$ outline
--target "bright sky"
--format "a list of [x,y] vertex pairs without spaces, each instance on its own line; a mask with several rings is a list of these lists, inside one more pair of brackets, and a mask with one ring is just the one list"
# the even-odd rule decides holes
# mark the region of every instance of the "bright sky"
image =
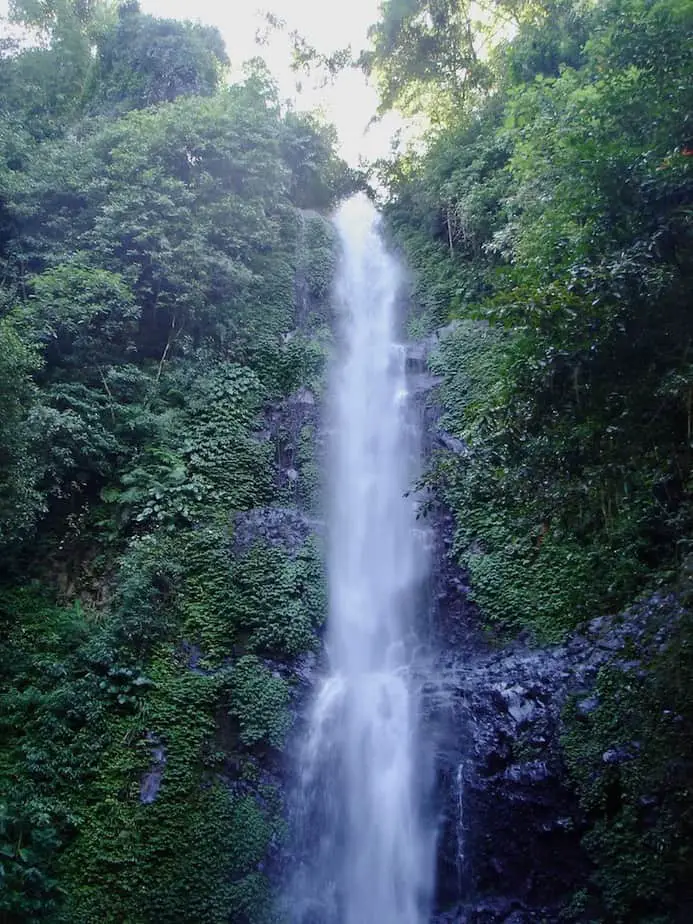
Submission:
[[[283,97],[294,99],[297,106],[302,109],[321,108],[328,119],[336,125],[340,136],[342,155],[355,166],[360,155],[368,160],[388,153],[390,139],[399,122],[394,115],[365,131],[377,107],[377,94],[360,72],[344,72],[332,86],[319,89],[309,86],[306,77],[290,72],[290,54],[287,33],[296,30],[321,53],[330,53],[350,44],[356,54],[367,45],[367,28],[378,19],[379,0],[349,0],[337,3],[332,0],[207,0],[140,0],[143,10],[159,16],[196,19],[217,26],[223,35],[233,66],[259,54],[265,59],[278,82]],[[263,13],[268,10],[286,22],[285,35],[275,34],[268,45],[260,48],[255,42],[256,32],[265,26]],[[303,90],[296,95],[296,82],[301,79]]]

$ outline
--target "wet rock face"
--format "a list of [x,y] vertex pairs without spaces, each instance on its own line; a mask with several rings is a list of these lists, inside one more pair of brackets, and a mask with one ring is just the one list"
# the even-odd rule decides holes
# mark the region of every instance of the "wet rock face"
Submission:
[[576,798],[568,784],[560,753],[561,713],[573,677],[565,652],[515,649],[496,654],[476,656],[470,663],[453,665],[448,678],[451,726],[457,729],[454,773],[445,767],[445,776],[454,778],[454,790],[444,800],[458,807],[456,855],[456,875],[461,888],[455,897],[450,872],[450,861],[440,863],[438,903],[443,907],[455,900],[484,896],[495,901],[478,914],[470,910],[460,921],[505,921],[511,913],[546,915],[551,908],[558,908],[586,875],[586,863],[580,847],[582,822]]
[[305,482],[306,451],[317,459],[324,453],[324,439],[319,398],[307,388],[302,388],[267,410],[263,436],[273,443],[276,461],[276,488],[285,493],[290,502],[301,508],[310,506],[310,490]]
[[270,546],[282,548],[291,554],[297,551],[311,535],[319,533],[322,527],[321,522],[306,515],[294,507],[261,507],[238,514],[234,520],[234,552],[239,555],[245,553],[258,541]]
[[301,388],[283,400],[267,408],[263,428],[257,438],[272,443],[275,460],[275,485],[282,504],[256,508],[236,514],[233,520],[233,553],[241,556],[257,542],[285,549],[290,554],[296,552],[310,536],[322,534],[324,523],[312,513],[315,487],[310,481],[311,462],[324,454],[324,436],[321,426],[321,411],[318,398],[308,388]]
[[555,919],[547,915],[546,910],[538,911],[525,908],[517,901],[500,898],[493,898],[457,906],[453,911],[440,914],[435,919],[435,924],[501,924],[545,924]]
[[424,457],[429,458],[435,450],[445,449],[459,455],[466,453],[466,446],[461,440],[446,431],[441,425],[442,409],[436,398],[436,390],[443,378],[430,374],[428,366],[429,359],[439,346],[441,340],[448,328],[440,332],[429,337],[425,340],[408,344],[405,346],[408,388],[415,405],[420,409],[422,436],[422,448]]
[[[464,600],[464,576],[455,575],[454,566],[443,556],[434,580],[446,590],[436,598],[435,624],[438,634],[437,682],[432,683],[427,702],[429,725],[435,729],[439,824],[435,924],[543,924],[556,921],[576,890],[586,885],[591,867],[580,843],[590,823],[581,810],[562,757],[561,738],[564,731],[564,708],[571,697],[578,716],[588,717],[599,705],[594,682],[604,666],[633,675],[645,669],[648,653],[663,645],[677,618],[677,608],[670,600],[668,623],[661,625],[661,601],[657,596],[620,615],[597,618],[558,647],[534,648],[520,642],[493,650],[478,632],[479,617],[472,603]],[[639,745],[634,741],[626,747],[607,749],[601,757],[604,765],[630,761]],[[438,547],[444,550],[447,521],[443,517]]]
[[[587,877],[588,865],[580,846],[584,825],[576,797],[569,784],[560,752],[561,714],[569,695],[578,692],[589,710],[591,690],[599,666],[619,648],[597,647],[590,637],[575,637],[569,645],[537,650],[520,643],[496,648],[482,628],[483,619],[469,596],[468,576],[452,558],[455,521],[447,509],[437,504],[429,520],[433,534],[433,567],[430,582],[432,643],[438,653],[424,704],[426,725],[435,749],[438,831],[435,924],[532,924],[557,920],[558,910]],[[441,449],[464,455],[466,447],[440,427],[441,411],[435,399],[437,381],[424,378],[428,356],[437,345],[437,338],[412,347],[407,366],[419,382],[426,457]],[[605,639],[614,635],[604,628]]]
[[587,867],[580,846],[582,820],[575,795],[568,785],[559,747],[562,709],[574,678],[565,650],[534,651],[517,648],[497,653],[481,652],[443,665],[438,719],[446,745],[437,752],[441,829],[438,859],[437,906],[442,915],[436,921],[474,922],[531,921],[534,913],[544,917],[562,904],[586,875]]

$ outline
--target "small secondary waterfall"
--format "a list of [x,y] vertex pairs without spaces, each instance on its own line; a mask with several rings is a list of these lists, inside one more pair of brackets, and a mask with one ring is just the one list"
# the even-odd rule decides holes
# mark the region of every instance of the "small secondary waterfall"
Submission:
[[396,301],[400,281],[398,267],[379,234],[377,213],[365,197],[359,195],[342,206],[336,220],[343,251],[335,295],[339,325],[339,348],[332,381],[328,535],[329,622],[327,637],[328,672],[317,688],[300,754],[298,793],[293,811],[298,867],[287,897],[289,919],[300,924],[422,924],[429,918],[435,834],[425,807],[429,777],[419,724],[416,613],[427,568],[425,538],[417,527],[412,499],[405,497],[416,471],[418,436],[407,394],[404,348],[396,343]]

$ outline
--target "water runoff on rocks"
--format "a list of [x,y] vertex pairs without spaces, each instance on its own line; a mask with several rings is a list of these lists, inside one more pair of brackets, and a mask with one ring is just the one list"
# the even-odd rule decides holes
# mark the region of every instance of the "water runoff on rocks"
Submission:
[[294,873],[286,896],[287,918],[294,924],[423,924],[429,919],[435,835],[426,808],[430,772],[419,722],[419,692],[416,619],[426,575],[426,543],[408,491],[416,474],[418,431],[407,392],[405,350],[396,340],[396,308],[401,272],[379,233],[377,212],[364,196],[346,202],[335,219],[343,248],[335,295],[338,324],[338,346],[331,386],[328,522],[329,622],[327,632],[327,670],[314,695],[299,752],[296,791],[292,809]]

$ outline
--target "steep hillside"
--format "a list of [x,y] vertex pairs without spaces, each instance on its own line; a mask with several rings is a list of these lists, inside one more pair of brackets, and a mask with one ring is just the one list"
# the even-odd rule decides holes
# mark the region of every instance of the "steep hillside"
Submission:
[[68,3],[17,7],[20,18],[44,37],[36,49],[4,47],[0,61],[0,626],[3,696],[0,771],[0,921],[208,922],[264,920],[269,900],[267,871],[283,833],[276,769],[296,682],[292,664],[313,647],[325,611],[321,553],[299,508],[309,512],[317,485],[314,459],[316,415],[330,321],[326,300],[336,255],[331,225],[321,215],[357,181],[335,154],[333,132],[314,118],[281,109],[268,73],[254,64],[241,84],[226,85],[224,48],[215,30],[144,16],[134,3],[111,7]]
[[673,0],[612,0],[597,3],[497,4],[480,11],[464,3],[386,3],[365,63],[381,84],[383,105],[426,114],[431,126],[424,148],[380,165],[390,228],[413,270],[415,296],[422,307],[411,328],[421,334],[454,322],[431,355],[431,370],[440,376],[441,425],[448,434],[424,479],[455,514],[453,557],[467,574],[472,598],[493,638],[557,643],[596,618],[621,611],[626,624],[645,608],[660,622],[659,649],[636,632],[628,647],[635,674],[602,668],[594,709],[583,715],[567,708],[564,757],[590,821],[582,842],[595,866],[588,888],[576,895],[571,913],[581,920],[653,922],[688,920],[692,803],[687,782],[693,756],[688,688],[693,670],[690,606],[692,433],[691,280],[693,273],[693,80],[691,5]]

